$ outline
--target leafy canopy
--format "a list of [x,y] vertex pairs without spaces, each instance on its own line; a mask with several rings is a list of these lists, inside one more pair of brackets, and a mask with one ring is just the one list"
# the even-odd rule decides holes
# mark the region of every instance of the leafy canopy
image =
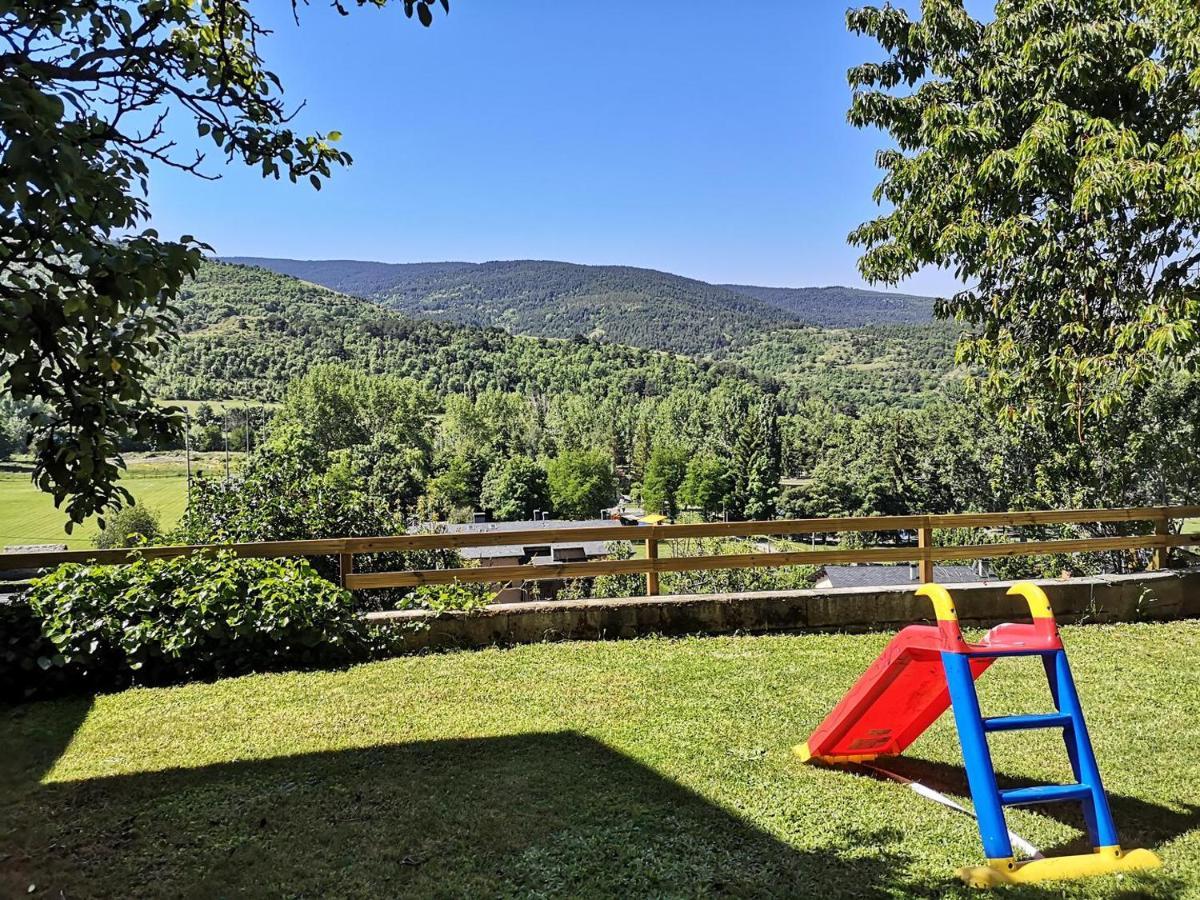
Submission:
[[[180,315],[174,303],[186,278],[197,272],[205,246],[189,236],[166,242],[153,229],[137,230],[148,220],[147,183],[151,161],[202,175],[203,153],[181,154],[167,124],[185,120],[223,156],[260,169],[264,177],[305,179],[318,189],[333,167],[350,163],[350,156],[336,147],[337,131],[306,135],[292,129],[279,78],[266,67],[256,43],[264,33],[244,0],[1,0],[0,5],[0,362],[6,375],[3,390],[27,405],[36,480],[76,522],[132,499],[119,484],[121,439],[155,440],[180,431],[179,410],[156,407],[145,386],[155,360],[169,344]],[[432,19],[428,0],[405,0],[405,11],[428,25]],[[356,0],[357,4],[383,5],[384,0]]]
[[528,520],[538,511],[550,512],[550,492],[545,467],[538,462],[525,456],[513,456],[494,465],[483,479],[479,504],[497,520],[504,521]]
[[980,386],[1009,416],[1071,420],[1081,439],[1088,419],[1101,419],[1159,375],[1164,363],[1195,368],[1200,306],[1197,277],[1200,254],[1200,6],[1175,0],[1002,0],[989,23],[969,16],[960,0],[923,0],[919,21],[897,7],[863,7],[847,14],[850,30],[876,38],[887,56],[849,71],[854,94],[848,119],[858,127],[879,126],[897,145],[877,154],[884,175],[874,197],[892,210],[854,230],[849,239],[865,249],[859,268],[869,280],[894,283],[928,264],[951,268],[969,287],[939,304],[939,313],[969,322],[975,329],[960,345],[960,358],[983,368]]
[[555,514],[561,518],[586,519],[599,517],[603,509],[612,505],[617,495],[616,481],[611,455],[603,450],[589,450],[567,451],[546,463],[548,486]]

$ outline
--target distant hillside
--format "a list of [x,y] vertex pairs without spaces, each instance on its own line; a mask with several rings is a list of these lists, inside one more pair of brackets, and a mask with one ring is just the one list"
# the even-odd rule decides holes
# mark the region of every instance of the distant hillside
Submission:
[[626,346],[583,340],[566,341],[513,336],[502,331],[414,319],[365,300],[261,269],[208,261],[186,289],[180,303],[184,315],[181,341],[156,363],[152,387],[159,396],[192,399],[279,400],[287,383],[320,362],[347,361],[370,371],[412,376],[437,393],[474,393],[494,389],[544,396],[567,392],[600,398],[613,393],[636,400],[685,386],[710,390],[722,376],[758,381],[744,370]]
[[566,338],[581,335],[595,339],[698,356],[720,356],[755,343],[767,332],[807,325],[850,327],[866,324],[901,324],[930,321],[932,300],[846,288],[782,289],[716,285],[654,270],[619,266],[592,266],[546,261],[392,264],[340,260],[308,261],[230,256],[226,261],[258,266],[379,302],[415,316],[472,325],[500,327],[514,334]]
[[343,261],[296,261],[237,257],[226,261],[256,265],[379,302],[396,310],[424,318],[470,325],[500,327],[513,334],[565,338],[578,335],[610,342],[699,356],[720,355],[732,347],[745,345],[765,331],[795,324],[788,313],[762,301],[699,281],[652,270],[611,266],[589,266],[539,261],[409,264],[356,263]]
[[892,406],[920,407],[938,398],[951,383],[959,380],[964,372],[955,365],[954,349],[962,332],[960,325],[938,321],[915,325],[875,325],[849,329],[807,327],[769,334],[757,343],[729,354],[728,361],[781,382],[781,396],[790,401],[820,399],[841,409],[861,409],[882,403]]
[[476,393],[492,388],[548,398],[569,392],[599,399],[619,395],[633,402],[687,385],[708,391],[724,376],[775,386],[788,401],[817,396],[839,408],[860,408],[877,404],[920,406],[936,396],[947,379],[954,377],[952,348],[957,330],[945,325],[875,326],[858,329],[792,328],[770,332],[730,352],[723,362],[697,361],[681,356],[581,338],[566,340],[513,336],[501,330],[416,319],[371,302],[267,270],[207,262],[181,298],[184,315],[182,340],[156,363],[153,389],[162,397],[216,400],[233,399],[279,400],[288,381],[319,362],[346,361],[370,370],[415,377],[437,393]]
[[923,324],[933,321],[933,298],[836,286],[801,288],[762,287],[745,285],[722,285],[727,289],[762,301],[788,313],[796,319],[807,324],[830,328],[849,328],[871,325]]
[[372,297],[393,290],[398,283],[416,283],[425,278],[436,278],[471,268],[471,263],[449,262],[398,264],[350,260],[300,260],[246,257],[222,257],[223,262],[261,268],[323,286],[339,292],[362,297]]

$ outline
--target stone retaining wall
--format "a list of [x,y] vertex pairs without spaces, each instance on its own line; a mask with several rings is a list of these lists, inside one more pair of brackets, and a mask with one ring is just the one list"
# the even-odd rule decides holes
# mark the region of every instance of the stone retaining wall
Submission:
[[[670,635],[773,632],[893,630],[907,624],[932,620],[931,603],[914,595],[912,588],[844,588],[773,592],[495,604],[481,610],[466,612],[387,611],[368,614],[369,621],[402,630],[406,650],[483,647],[568,639],[587,640],[627,638],[653,634]],[[1200,617],[1200,569],[1038,582],[1046,589],[1061,624],[1119,622]],[[950,586],[962,622],[979,626],[1021,620],[1029,614],[1023,601],[1005,595],[1011,581]]]

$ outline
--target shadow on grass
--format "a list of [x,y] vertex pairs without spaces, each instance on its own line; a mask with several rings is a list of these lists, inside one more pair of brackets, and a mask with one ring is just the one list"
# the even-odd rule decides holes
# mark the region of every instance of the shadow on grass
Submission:
[[[917,883],[906,871],[903,835],[897,830],[839,834],[833,847],[800,851],[591,737],[569,732],[399,744],[66,782],[41,783],[87,713],[88,701],[36,705],[0,714],[0,753],[7,755],[0,807],[0,896],[19,896],[33,883],[36,896],[234,896],[709,896],[932,897],[954,892],[951,880]],[[1163,828],[1162,812],[1146,804],[1143,822]],[[918,763],[913,774],[930,783],[938,773]],[[1057,896],[1054,892],[1021,891],[1020,898]],[[952,782],[954,767],[942,767]]]
[[594,739],[570,732],[402,744],[67,782],[40,783],[88,709],[85,703],[54,705],[61,715],[33,713],[0,739],[0,750],[25,746],[0,808],[0,895],[16,896],[35,883],[35,895],[96,896],[547,896],[910,896],[921,891],[904,882],[898,832],[847,835],[838,853],[801,852]]
[[[1108,797],[1114,820],[1123,846],[1129,848],[1141,847],[1152,849],[1200,827],[1200,806],[1188,803],[1183,804],[1183,811],[1135,798],[1109,792]],[[896,757],[887,761],[886,768],[890,771],[944,793],[969,798],[970,792],[965,771],[961,766],[906,757]],[[1092,848],[1088,838],[1080,804],[1067,802],[1041,805],[1030,808],[1078,830],[1080,836],[1066,843],[1041,849],[1046,856],[1090,852]],[[1050,782],[1019,778],[997,773],[998,783],[1001,789],[1042,786]]]

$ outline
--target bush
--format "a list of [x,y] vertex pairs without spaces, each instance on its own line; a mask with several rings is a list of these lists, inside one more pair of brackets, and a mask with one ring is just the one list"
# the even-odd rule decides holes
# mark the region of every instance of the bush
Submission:
[[[1059,578],[1065,573],[1074,576],[1091,576],[1107,571],[1124,571],[1126,567],[1121,553],[1061,553],[1009,557],[999,556],[987,559],[990,576],[996,580],[1045,579]],[[938,529],[934,534],[934,544],[939,547],[968,546],[1012,543],[1014,538],[983,528]],[[1026,527],[1024,531],[1029,540],[1066,540],[1100,536],[1089,534],[1073,524],[1052,526]],[[1142,569],[1149,561],[1149,554],[1145,553],[1140,561],[1134,558],[1132,569]],[[961,565],[972,565],[979,560],[962,560],[955,563]]]
[[105,528],[94,538],[94,545],[99,549],[110,549],[135,546],[142,543],[153,543],[161,533],[159,518],[157,512],[144,506],[135,504],[121,509],[107,518]]
[[0,702],[25,700],[38,695],[50,695],[62,689],[67,682],[66,674],[61,671],[47,671],[38,665],[38,660],[52,656],[55,651],[54,645],[42,635],[39,621],[27,604],[20,602],[0,602]]
[[[251,453],[238,476],[227,481],[196,479],[181,525],[170,537],[172,542],[192,544],[256,541],[274,541],[401,534],[405,529],[385,503],[341,481],[339,473],[319,473],[300,456],[273,449]],[[461,566],[461,558],[453,551],[432,550],[355,555],[355,570],[360,573]],[[411,606],[410,589],[384,589],[365,592],[359,597],[359,610]],[[338,557],[312,557],[311,561],[317,572],[330,581],[339,581]]]
[[434,612],[457,611],[467,611],[484,608],[495,599],[496,592],[489,590],[485,584],[456,582],[448,585],[424,585],[414,589],[405,608],[423,608]]
[[[812,588],[821,569],[813,564],[791,566],[661,572],[659,582],[661,594],[693,594],[755,592]],[[673,541],[672,555],[677,557],[708,556],[744,553],[751,549],[751,542],[741,539],[702,538]],[[604,598],[639,596],[645,594],[645,576],[639,572],[595,577],[589,596]],[[610,542],[609,559],[624,560],[634,558],[633,544],[623,541]],[[582,596],[582,587],[571,592],[572,598]]]
[[321,577],[306,561],[241,559],[225,552],[214,556],[195,556],[164,560],[139,560],[127,566],[65,565],[36,581],[24,596],[53,652],[42,650],[34,663],[45,672],[61,671],[74,685],[110,689],[133,683],[156,684],[265,670],[344,663],[369,656],[368,630],[354,610],[350,594]]

